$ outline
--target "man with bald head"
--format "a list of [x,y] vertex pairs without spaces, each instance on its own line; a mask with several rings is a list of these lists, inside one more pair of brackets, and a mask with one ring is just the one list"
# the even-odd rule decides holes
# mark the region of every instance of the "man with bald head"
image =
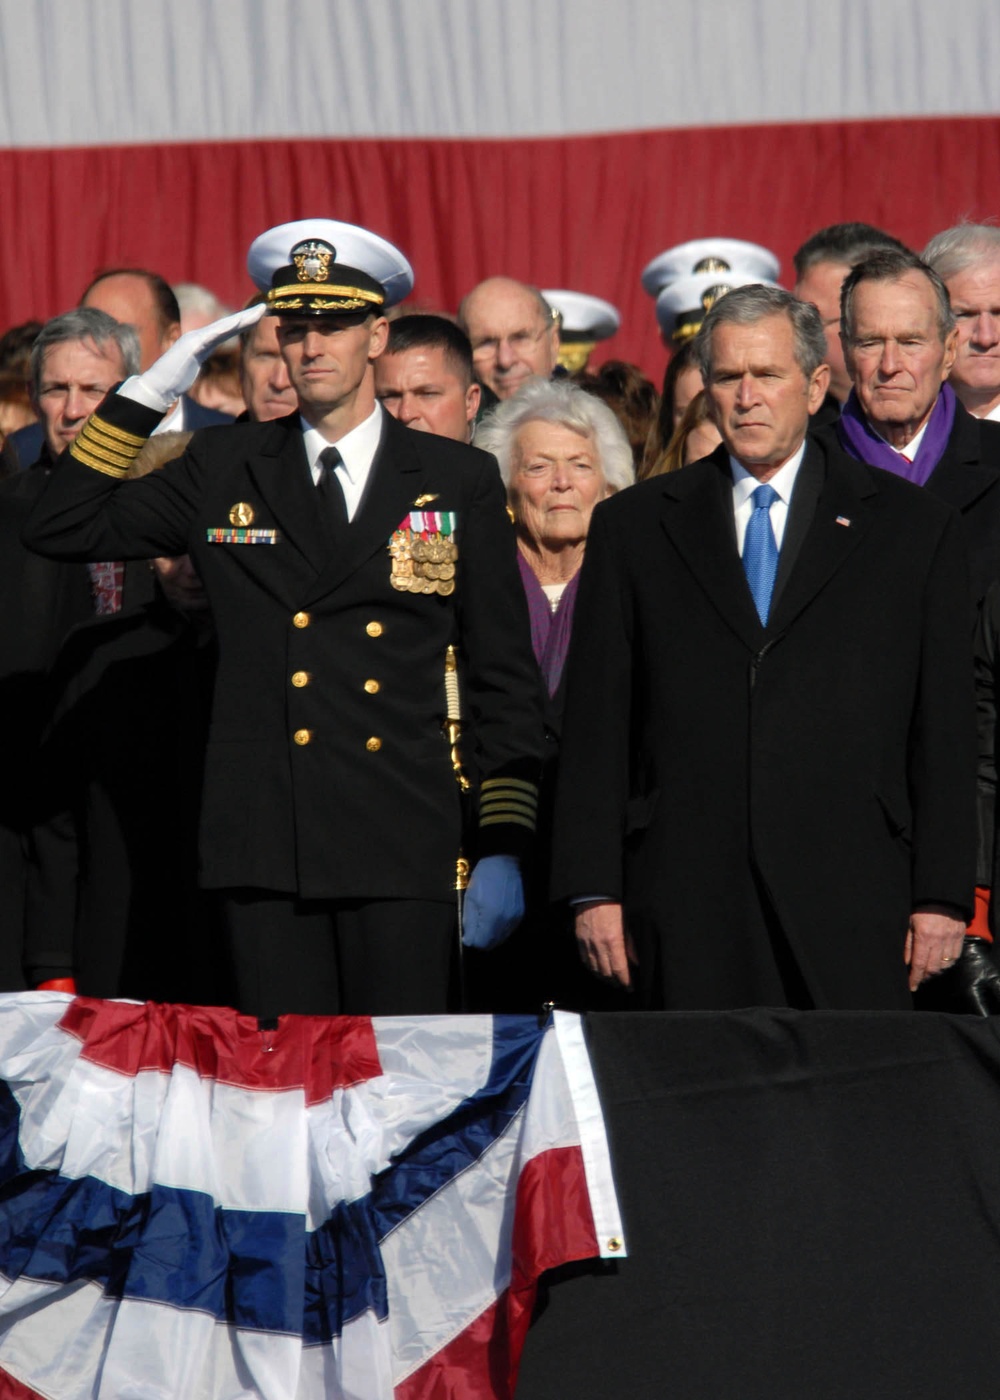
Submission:
[[481,383],[500,400],[508,398],[534,377],[550,377],[558,362],[559,342],[558,323],[545,299],[536,288],[506,277],[498,276],[486,279],[470,291],[459,305],[458,322],[471,341],[475,372]]

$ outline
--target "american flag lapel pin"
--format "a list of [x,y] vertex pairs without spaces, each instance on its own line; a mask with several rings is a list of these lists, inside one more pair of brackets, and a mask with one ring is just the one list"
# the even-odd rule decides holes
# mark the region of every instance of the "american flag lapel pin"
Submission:
[[836,518],[835,523],[844,527],[850,527],[851,522],[849,518],[839,514]]

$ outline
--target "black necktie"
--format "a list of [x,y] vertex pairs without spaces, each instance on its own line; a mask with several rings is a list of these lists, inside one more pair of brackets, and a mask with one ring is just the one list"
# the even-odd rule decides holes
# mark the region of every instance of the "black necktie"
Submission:
[[346,503],[341,482],[335,469],[342,463],[341,455],[335,446],[328,446],[321,453],[318,459],[319,474],[317,484],[317,490],[324,504],[326,518],[335,536],[339,536],[346,530],[349,523]]

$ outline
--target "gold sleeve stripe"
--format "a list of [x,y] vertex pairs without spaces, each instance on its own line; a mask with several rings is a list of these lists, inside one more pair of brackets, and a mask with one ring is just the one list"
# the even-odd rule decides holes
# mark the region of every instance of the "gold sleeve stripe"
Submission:
[[497,777],[486,779],[482,782],[481,788],[484,793],[491,788],[500,788],[517,789],[537,795],[537,784],[529,781],[511,777]]
[[104,420],[97,415],[93,415],[85,426],[84,432],[99,432],[127,446],[141,449],[147,440],[145,437],[128,432]]
[[480,809],[482,818],[495,816],[501,813],[516,813],[528,819],[533,821],[535,816],[535,808],[514,802],[506,803],[492,803],[488,807]]
[[532,820],[517,815],[496,815],[480,819],[479,826],[484,827],[497,824],[515,824],[523,826],[533,833],[536,829],[536,823]]
[[480,811],[491,811],[499,806],[508,805],[513,806],[527,813],[534,813],[537,809],[537,801],[525,795],[513,794],[493,794],[480,800]]
[[123,463],[131,463],[139,453],[145,444],[145,440],[140,440],[140,444],[136,446],[121,443],[117,440],[109,437],[102,433],[99,429],[89,431],[85,430],[80,436],[88,443],[92,450],[99,450],[110,458],[115,459]]
[[147,438],[122,430],[95,415],[88,420],[70,448],[71,455],[90,468],[119,479],[125,477],[131,464],[145,444]]
[[126,470],[135,459],[135,454],[108,448],[92,435],[81,434],[78,440],[87,451],[105,461],[110,465]]
[[128,469],[123,469],[109,464],[102,460],[92,456],[85,449],[78,439],[70,445],[70,455],[88,467],[120,480],[125,479],[128,473]]

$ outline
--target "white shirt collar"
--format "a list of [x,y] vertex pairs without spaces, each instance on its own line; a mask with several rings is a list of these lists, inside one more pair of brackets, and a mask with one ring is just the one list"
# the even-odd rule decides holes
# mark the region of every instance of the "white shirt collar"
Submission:
[[879,433],[875,434],[900,456],[904,456],[911,462],[915,460],[920,444],[929,424],[929,417],[910,441],[903,448],[897,448]]
[[[804,438],[797,451],[788,458],[769,479],[768,483],[775,491],[780,499],[787,507],[790,503],[796,478],[804,456],[806,443]],[[729,460],[734,486],[734,506],[738,507],[746,502],[760,483],[758,479],[730,455]]]
[[[357,486],[363,483],[369,472],[380,441],[383,419],[383,410],[377,401],[370,416],[338,440],[335,444],[342,458],[342,467],[338,467],[338,472],[344,472],[352,485]],[[318,476],[318,460],[323,450],[331,444],[318,429],[312,426],[300,415],[300,420],[307,459],[314,478]]]

